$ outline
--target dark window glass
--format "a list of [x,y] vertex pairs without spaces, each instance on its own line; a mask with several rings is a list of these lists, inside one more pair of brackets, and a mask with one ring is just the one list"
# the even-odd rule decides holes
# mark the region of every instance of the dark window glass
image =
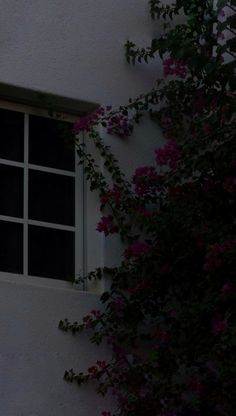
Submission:
[[0,158],[23,162],[24,154],[24,114],[18,112],[2,109],[0,109]]
[[22,224],[0,221],[0,233],[1,237],[0,242],[0,270],[6,272],[16,273],[21,274],[23,273],[23,226]]
[[74,191],[74,178],[55,174],[31,170],[29,172],[29,218],[35,220],[50,222],[68,225],[74,225],[74,213],[75,211],[74,206],[75,202]]
[[52,278],[63,280],[71,280],[74,276],[74,233],[68,231],[58,230],[35,226],[29,226],[29,275]]
[[22,218],[23,214],[23,169],[21,168],[0,164],[0,214],[3,215],[13,216]]
[[54,168],[74,171],[74,142],[72,134],[72,124],[53,120],[49,118],[44,118],[36,116],[29,116],[29,161],[30,163]]

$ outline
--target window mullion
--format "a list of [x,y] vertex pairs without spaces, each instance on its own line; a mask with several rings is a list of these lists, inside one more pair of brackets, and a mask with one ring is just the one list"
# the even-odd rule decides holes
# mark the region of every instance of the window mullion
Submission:
[[78,160],[78,156],[76,150],[76,146],[75,148],[75,278],[77,279],[81,273],[80,265],[81,261],[80,251],[81,243],[81,236],[79,232],[80,225],[79,222],[80,217],[78,216],[80,215],[79,210],[79,206],[80,192],[79,194],[80,187],[78,171],[79,169]]
[[28,276],[28,195],[29,173],[29,165],[28,167],[29,161],[29,115],[25,113],[24,116],[24,186],[23,190],[24,194],[24,205],[23,216],[24,220],[23,247],[23,272],[24,276]]
[[[76,277],[81,276],[84,280],[87,273],[87,249],[86,251],[87,243],[87,206],[86,184],[86,180],[84,172],[84,162],[79,165],[79,159],[76,151],[76,147],[75,145],[76,158],[75,156],[76,168],[76,177],[75,184],[76,182],[75,195],[76,200],[75,207],[75,222],[76,226],[75,241],[75,257],[76,273]],[[82,290],[87,290],[87,281],[83,280]],[[85,143],[85,139],[84,134],[82,138],[84,145]]]

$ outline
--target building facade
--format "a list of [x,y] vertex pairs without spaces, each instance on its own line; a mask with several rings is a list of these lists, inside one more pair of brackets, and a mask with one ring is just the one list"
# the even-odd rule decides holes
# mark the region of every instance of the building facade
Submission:
[[[149,18],[147,0],[135,1],[87,0],[50,1],[10,0],[2,4],[0,18],[0,38],[1,58],[0,81],[0,130],[2,134],[0,148],[0,176],[2,195],[0,206],[0,227],[2,235],[0,262],[0,366],[1,370],[0,413],[5,416],[62,416],[72,414],[95,416],[107,407],[106,400],[98,398],[91,387],[79,389],[64,382],[63,375],[65,369],[85,370],[93,362],[109,353],[104,346],[99,349],[89,344],[87,334],[76,337],[64,334],[57,329],[59,320],[65,318],[78,321],[92,309],[99,307],[99,295],[108,283],[104,281],[96,285],[87,285],[86,290],[74,288],[69,281],[71,275],[83,274],[96,267],[105,265],[110,266],[119,262],[120,243],[115,236],[106,239],[95,230],[100,216],[98,196],[86,187],[82,169],[78,168],[73,149],[68,151],[56,144],[59,131],[55,132],[53,114],[60,117],[62,128],[70,126],[79,116],[93,111],[98,105],[111,105],[115,107],[127,103],[129,97],[134,97],[151,88],[160,72],[158,64],[130,66],[125,62],[123,46],[127,38],[145,46],[159,29]],[[135,168],[153,161],[153,148],[162,142],[157,130],[152,127],[148,120],[144,120],[132,136],[126,140],[104,135],[104,139],[111,147],[128,177],[132,174]],[[91,143],[87,143],[88,148],[103,166]]]

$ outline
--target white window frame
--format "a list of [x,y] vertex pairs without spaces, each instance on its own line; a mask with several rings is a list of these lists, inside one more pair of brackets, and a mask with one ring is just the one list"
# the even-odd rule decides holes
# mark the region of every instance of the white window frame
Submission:
[[[86,290],[86,282],[82,285],[73,285],[68,281],[51,278],[28,275],[28,226],[33,225],[61,230],[70,231],[75,232],[75,251],[74,255],[75,261],[75,279],[80,276],[84,277],[86,274],[86,211],[86,184],[83,166],[78,164],[78,156],[75,147],[75,171],[62,170],[34,164],[30,164],[28,160],[29,150],[29,115],[35,115],[59,121],[67,121],[73,123],[79,118],[69,114],[56,112],[53,116],[47,110],[11,102],[0,100],[0,108],[20,112],[24,114],[24,162],[19,162],[0,158],[0,164],[17,167],[24,169],[23,178],[23,218],[0,215],[0,220],[10,222],[23,224],[23,274],[18,274],[0,271],[0,281],[9,281],[15,283],[24,283],[42,286],[60,288],[65,289],[76,288],[80,290]],[[29,169],[44,172],[57,174],[69,177],[74,177],[75,189],[75,222],[74,226],[65,225],[35,220],[28,219],[28,185]]]

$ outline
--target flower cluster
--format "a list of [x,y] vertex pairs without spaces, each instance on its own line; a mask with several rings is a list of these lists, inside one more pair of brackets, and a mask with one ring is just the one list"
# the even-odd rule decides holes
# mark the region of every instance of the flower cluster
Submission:
[[155,150],[156,156],[156,161],[158,165],[163,166],[165,165],[170,167],[172,169],[176,169],[177,164],[180,159],[182,153],[180,148],[179,146],[174,139],[170,139],[165,145],[163,148],[159,148]]
[[211,323],[212,327],[212,333],[214,336],[218,336],[219,335],[226,330],[228,326],[228,322],[227,319],[224,319],[217,317],[213,319]]
[[204,271],[209,273],[213,271],[222,267],[223,261],[223,254],[231,251],[235,249],[236,245],[236,240],[232,238],[232,240],[224,242],[225,243],[215,243],[211,245],[205,257],[205,262],[203,268]]
[[134,242],[128,246],[128,247],[125,251],[124,256],[127,258],[134,257],[138,257],[151,252],[152,250],[152,246],[149,244],[148,243],[139,241],[136,241]]
[[175,60],[175,59],[170,57],[170,58],[165,59],[163,62],[163,73],[164,77],[169,77],[167,76],[173,75],[179,77],[183,79],[186,78],[187,74],[187,69],[186,64],[181,61]]
[[225,190],[230,193],[235,193],[236,191],[236,178],[228,178],[224,181],[223,186],[224,190]]
[[91,313],[94,317],[98,319],[101,318],[101,312],[98,310],[92,310]]
[[117,228],[114,224],[113,219],[114,218],[110,215],[106,216],[102,216],[100,221],[97,226],[96,230],[99,232],[104,232],[105,236],[109,236],[107,235],[112,234],[116,232],[117,232]]
[[91,315],[86,315],[83,319],[83,323],[85,327],[85,328],[89,329],[87,328],[92,328],[94,325],[94,321]]
[[77,121],[75,123],[73,129],[74,134],[79,134],[83,131],[87,132],[91,132],[92,128],[99,120],[99,118],[105,114],[105,109],[102,107],[100,107],[92,113],[82,117]]
[[109,118],[108,116],[107,123],[107,134],[112,135],[116,135],[122,138],[129,137],[132,131],[131,124],[130,124],[128,116],[125,115],[121,113],[119,114],[111,114]]
[[[114,267],[105,267],[95,274],[99,279],[104,271],[112,283],[101,296],[101,312],[95,309],[78,324],[62,323],[62,327],[75,333],[88,328],[92,340],[97,345],[106,341],[111,351],[106,363],[102,358],[88,369],[88,374],[67,372],[67,380],[85,383],[90,380],[96,383],[96,391],[103,395],[109,392],[113,395],[117,406],[113,416],[142,416],[146,415],[169,416],[203,415],[210,416],[234,416],[236,368],[235,359],[236,304],[235,300],[236,240],[235,236],[236,188],[235,105],[235,80],[234,65],[223,65],[219,56],[213,57],[209,38],[216,42],[222,38],[220,25],[211,24],[218,12],[210,10],[212,2],[201,2],[200,8],[194,0],[179,0],[174,6],[166,7],[162,1],[155,2],[154,15],[172,19],[179,10],[187,15],[181,25],[170,25],[164,36],[153,42],[150,49],[131,47],[130,61],[135,62],[135,57],[146,60],[157,52],[161,56],[170,56],[163,61],[165,75],[174,79],[158,80],[157,87],[116,111],[106,106],[79,123],[77,131],[86,130],[102,156],[106,155],[105,174],[92,165],[84,174],[100,193],[101,210],[105,207],[106,213],[97,224],[97,230],[106,236],[119,231],[124,250],[121,262]],[[120,179],[124,176],[108,147],[93,129],[97,124],[112,134],[124,137],[130,134],[130,113],[136,123],[147,112],[158,125],[167,141],[165,145],[155,151],[156,166],[141,166],[135,171],[130,184]],[[186,56],[186,62],[175,60],[174,56]],[[101,416],[111,416],[111,412],[104,410]]]
[[110,201],[115,203],[115,205],[118,205],[120,201],[121,197],[121,190],[119,186],[115,184],[114,184],[112,189],[111,189],[104,193],[104,192],[101,194],[100,199],[101,206],[103,207]]
[[233,290],[233,286],[231,282],[229,281],[228,281],[222,286],[221,291],[222,295],[224,295],[232,292]]
[[93,380],[97,380],[99,377],[99,370],[97,366],[92,366],[88,368],[88,372],[90,376],[91,379]]
[[158,177],[159,177],[155,168],[156,167],[150,166],[144,166],[136,169],[135,173],[132,178],[132,182],[135,186],[135,193],[139,196],[144,196],[148,194],[153,193],[155,194],[159,190],[158,181]]

